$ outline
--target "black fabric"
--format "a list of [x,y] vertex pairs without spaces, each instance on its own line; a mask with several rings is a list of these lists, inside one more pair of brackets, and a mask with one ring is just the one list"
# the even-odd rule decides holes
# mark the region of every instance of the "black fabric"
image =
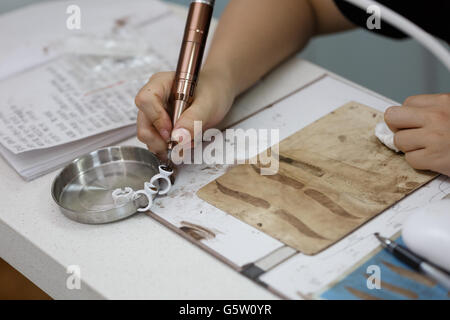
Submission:
[[[415,1],[397,0],[376,0],[381,4],[395,11],[420,27],[429,33],[450,43],[450,0],[419,0]],[[371,15],[363,10],[343,0],[334,0],[339,9],[351,22],[368,30],[366,24],[367,20]],[[383,13],[381,10],[381,29],[377,29],[369,30],[373,32],[394,38],[406,38],[405,34],[383,20]]]

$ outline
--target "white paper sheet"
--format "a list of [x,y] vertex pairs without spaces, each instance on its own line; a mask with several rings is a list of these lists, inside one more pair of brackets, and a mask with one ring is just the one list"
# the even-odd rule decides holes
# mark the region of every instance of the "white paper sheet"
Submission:
[[120,59],[91,56],[81,56],[67,55],[26,73],[22,74],[0,84],[0,143],[12,152],[17,153],[38,149],[47,148],[71,142],[111,130],[136,123],[137,108],[134,104],[134,97],[150,75],[158,71],[169,68],[169,64],[155,55],[149,54],[141,58]]
[[24,8],[0,17],[0,37],[5,45],[0,48],[0,85],[0,153],[22,177],[29,180],[52,170],[83,154],[98,148],[118,142],[134,134],[137,111],[134,100],[137,93],[154,72],[174,70],[185,21],[177,16],[165,5],[159,1],[145,0],[128,1],[120,0],[112,2],[104,0],[92,1],[83,0],[76,2],[82,13],[82,30],[67,30],[65,23],[67,6],[73,3],[65,1],[45,3]]
[[[81,30],[68,30],[65,25],[67,2],[61,2],[26,8],[0,18],[0,35],[5,46],[0,51],[0,78],[28,67],[35,66],[31,69],[0,82],[0,144],[14,154],[56,146],[136,123],[137,112],[134,102],[134,96],[153,73],[174,68],[180,39],[182,34],[183,23],[163,4],[157,1],[134,1],[131,7],[127,1],[100,1],[78,1],[82,16]],[[45,13],[46,20],[36,28],[36,17]],[[19,18],[22,22],[13,33],[9,31]]]
[[[66,45],[71,38],[89,35],[103,36],[132,34],[137,30],[155,22],[161,17],[171,13],[170,9],[160,1],[146,0],[113,0],[79,0],[74,3],[73,1],[51,1],[28,6],[0,16],[0,38],[2,42],[0,49],[0,80],[6,79],[12,75],[29,68],[35,67],[59,56],[72,48]],[[67,29],[66,22],[70,15],[66,12],[68,6],[75,4],[80,8],[81,16],[81,29]],[[172,28],[177,29],[176,25]]]

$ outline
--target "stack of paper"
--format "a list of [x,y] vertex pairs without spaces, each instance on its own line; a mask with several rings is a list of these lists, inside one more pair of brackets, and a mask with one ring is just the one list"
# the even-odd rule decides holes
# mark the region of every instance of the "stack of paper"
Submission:
[[[169,9],[158,1],[125,1],[85,0],[77,3],[82,12],[81,29],[74,32],[67,30],[65,21],[68,2],[47,3],[43,5],[29,7],[0,17],[0,36],[7,45],[0,49],[0,105],[0,153],[24,179],[29,180],[55,169],[83,154],[134,135],[137,110],[133,100],[138,91],[153,73],[174,69],[183,29],[183,19],[174,16]],[[45,16],[43,25],[32,26],[38,15]],[[21,21],[22,25],[18,26],[13,35],[9,34],[14,21]]]

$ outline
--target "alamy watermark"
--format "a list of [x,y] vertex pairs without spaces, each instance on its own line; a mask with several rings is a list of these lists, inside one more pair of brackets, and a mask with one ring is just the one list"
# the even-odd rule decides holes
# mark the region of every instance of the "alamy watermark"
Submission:
[[81,29],[81,8],[77,5],[70,5],[66,8],[66,12],[69,16],[66,20],[66,25],[67,29],[72,30],[77,30]]
[[66,278],[66,288],[69,290],[80,290],[81,288],[81,270],[80,266],[76,265],[69,265],[66,270],[66,273],[70,275]]
[[201,121],[194,121],[194,138],[188,137],[187,141],[193,140],[193,146],[189,143],[176,145],[173,150],[171,156],[172,162],[177,165],[182,164],[206,164],[210,165],[219,164],[259,164],[261,175],[272,175],[277,173],[279,168],[279,129],[255,129],[251,128],[246,130],[242,129],[228,129],[223,132],[217,129],[208,129],[203,133]]
[[379,6],[375,5],[370,5],[366,10],[367,14],[371,14],[368,18],[366,22],[366,27],[370,30],[379,29],[377,30],[381,29],[381,9]]
[[379,266],[377,265],[369,265],[367,268],[366,272],[369,276],[367,277],[366,284],[368,289],[370,290],[377,289],[377,290],[381,289],[381,270]]

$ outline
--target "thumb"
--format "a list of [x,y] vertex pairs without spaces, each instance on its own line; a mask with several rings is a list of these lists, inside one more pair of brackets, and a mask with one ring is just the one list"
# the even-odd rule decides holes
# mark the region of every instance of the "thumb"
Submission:
[[207,127],[208,122],[209,118],[209,113],[208,109],[197,104],[194,104],[184,112],[176,123],[172,132],[171,137],[172,141],[174,141],[182,145],[189,143],[195,138],[195,134],[200,135],[202,134],[202,130]]

